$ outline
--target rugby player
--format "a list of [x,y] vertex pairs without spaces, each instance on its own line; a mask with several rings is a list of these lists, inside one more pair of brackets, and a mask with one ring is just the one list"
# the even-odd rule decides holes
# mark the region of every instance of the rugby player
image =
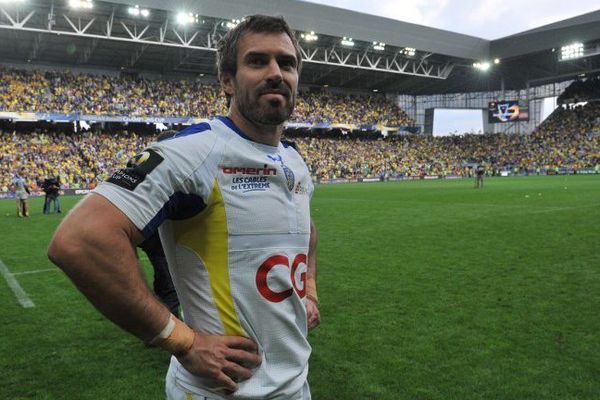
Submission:
[[[256,15],[246,18],[218,44],[217,61],[219,80],[229,101],[229,115],[186,128],[168,139],[154,144],[135,157],[130,167],[116,172],[75,207],[58,228],[49,248],[49,258],[62,268],[86,297],[110,320],[146,342],[163,348],[173,354],[166,380],[167,399],[265,399],[305,400],[311,398],[307,380],[308,364],[311,348],[307,340],[308,331],[320,324],[316,283],[316,231],[311,221],[309,207],[313,186],[308,169],[296,150],[280,141],[285,122],[294,110],[302,57],[293,33],[283,18]],[[133,247],[158,229],[186,321],[178,319],[154,297],[140,275]]]

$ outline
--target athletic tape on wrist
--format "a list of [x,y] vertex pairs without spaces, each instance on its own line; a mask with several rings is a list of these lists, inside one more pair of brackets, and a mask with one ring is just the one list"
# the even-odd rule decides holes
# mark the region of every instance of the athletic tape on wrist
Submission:
[[173,318],[173,317],[172,313],[169,318],[169,320],[167,324],[159,334],[153,339],[152,338],[152,342],[162,339],[166,339],[170,336],[173,331],[175,327],[175,322]]
[[316,282],[314,278],[308,278],[305,283],[306,291],[306,297],[311,300],[318,304],[318,299],[316,287]]
[[182,355],[192,347],[194,339],[195,333],[193,330],[182,321],[177,318],[173,315],[171,315],[168,322],[163,329],[150,343],[166,350],[177,356]]

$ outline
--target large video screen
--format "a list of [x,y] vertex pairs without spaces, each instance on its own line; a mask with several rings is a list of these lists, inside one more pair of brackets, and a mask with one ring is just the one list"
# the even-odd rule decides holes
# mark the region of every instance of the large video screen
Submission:
[[518,104],[520,103],[515,100],[508,100],[504,101],[488,102],[488,123],[500,123],[520,121],[527,121],[529,118],[528,110]]

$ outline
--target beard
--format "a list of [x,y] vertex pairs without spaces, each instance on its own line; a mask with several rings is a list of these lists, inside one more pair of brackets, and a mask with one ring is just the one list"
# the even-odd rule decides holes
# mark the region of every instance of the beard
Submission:
[[[235,90],[235,99],[239,111],[243,117],[252,122],[259,125],[280,125],[287,121],[291,115],[295,106],[296,96],[283,82],[268,82],[260,87],[253,93],[236,85]],[[268,101],[261,98],[265,93],[276,93],[282,95],[284,100],[276,98]]]

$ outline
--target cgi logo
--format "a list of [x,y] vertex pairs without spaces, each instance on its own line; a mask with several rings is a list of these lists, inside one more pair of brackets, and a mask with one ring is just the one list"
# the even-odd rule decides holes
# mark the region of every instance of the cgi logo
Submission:
[[[274,255],[262,263],[257,272],[256,279],[256,285],[258,290],[264,298],[271,302],[277,303],[282,301],[291,296],[294,290],[301,298],[305,296],[305,290],[306,272],[302,272],[300,275],[300,279],[302,283],[302,289],[298,288],[298,285],[296,281],[296,273],[300,265],[302,264],[306,265],[307,257],[305,254],[297,254],[290,267],[290,265],[288,257],[283,255]],[[290,273],[291,287],[289,289],[277,292],[273,290],[269,287],[267,278],[269,273],[275,266],[284,266],[290,269]]]

